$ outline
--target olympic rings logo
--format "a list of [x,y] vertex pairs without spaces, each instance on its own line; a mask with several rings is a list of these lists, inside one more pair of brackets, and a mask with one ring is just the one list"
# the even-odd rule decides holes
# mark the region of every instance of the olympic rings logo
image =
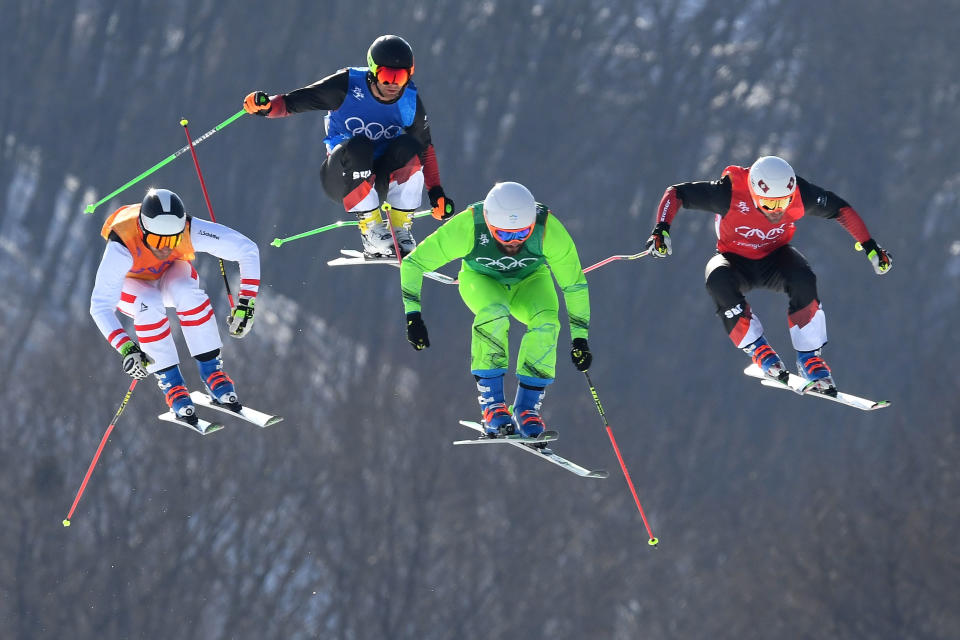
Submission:
[[376,141],[382,138],[387,139],[392,139],[402,134],[403,130],[399,125],[393,125],[385,126],[381,123],[377,122],[365,123],[360,117],[352,116],[345,120],[344,125],[350,132],[354,136],[361,134],[370,139]]
[[765,232],[760,229],[743,226],[736,227],[735,232],[748,239],[755,238],[759,240],[773,240],[778,238],[784,234],[786,223],[784,223]]
[[499,271],[508,271],[522,268],[538,261],[538,258],[533,257],[523,258],[519,260],[510,256],[506,256],[496,259],[481,256],[475,259],[482,266]]

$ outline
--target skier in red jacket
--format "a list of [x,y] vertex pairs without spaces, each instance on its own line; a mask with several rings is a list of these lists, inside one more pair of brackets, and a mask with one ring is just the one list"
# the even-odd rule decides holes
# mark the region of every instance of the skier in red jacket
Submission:
[[706,265],[706,287],[716,304],[717,311],[732,342],[749,355],[766,376],[785,382],[789,373],[781,359],[764,337],[761,322],[744,297],[745,292],[758,288],[783,292],[789,296],[788,323],[792,343],[797,352],[797,369],[809,383],[807,388],[834,396],[837,390],[830,370],[820,352],[827,339],[825,317],[816,288],[816,277],[804,256],[789,243],[795,230],[794,223],[806,214],[838,221],[862,247],[878,276],[887,273],[892,265],[892,258],[871,236],[860,216],[844,199],[799,177],[785,160],[775,156],[763,156],[750,167],[728,166],[719,180],[675,184],[665,191],[656,213],[656,224],[647,242],[653,256],[664,257],[672,253],[669,228],[680,207],[716,213],[717,253]]

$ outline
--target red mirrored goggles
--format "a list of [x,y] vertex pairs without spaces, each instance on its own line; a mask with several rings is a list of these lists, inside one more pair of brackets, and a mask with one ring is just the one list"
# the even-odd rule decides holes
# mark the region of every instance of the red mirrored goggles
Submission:
[[384,84],[393,84],[402,86],[408,83],[412,74],[413,70],[405,68],[395,68],[380,66],[374,70],[375,77],[378,81]]
[[145,232],[143,237],[144,242],[149,246],[157,250],[168,249],[174,249],[180,244],[183,238],[183,233],[166,236]]

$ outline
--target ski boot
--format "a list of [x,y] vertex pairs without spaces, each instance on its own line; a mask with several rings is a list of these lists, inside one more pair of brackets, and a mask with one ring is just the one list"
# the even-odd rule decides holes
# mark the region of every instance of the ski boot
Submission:
[[[218,349],[213,357],[203,360],[197,359],[196,361],[201,378],[204,382],[208,394],[212,401],[237,412],[243,407],[239,404],[233,381],[223,371],[222,359]],[[199,357],[205,357],[210,354],[205,354]]]
[[513,419],[516,427],[522,436],[528,438],[534,438],[540,435],[546,429],[540,413],[540,409],[545,392],[543,387],[533,387],[525,386],[521,381],[518,385],[514,406],[514,415]]
[[477,388],[480,393],[478,397],[482,412],[482,423],[487,437],[494,438],[513,434],[515,431],[512,417],[506,405],[503,394],[503,375],[487,378],[477,377]]
[[395,257],[393,235],[388,225],[384,222],[379,208],[369,211],[357,212],[363,250],[364,255],[369,258],[376,258]]
[[783,384],[787,384],[789,373],[780,357],[761,335],[757,340],[743,349],[744,352],[751,356],[752,361],[760,368],[764,375]]
[[821,349],[810,351],[798,351],[797,364],[798,369],[803,378],[809,382],[803,391],[814,391],[835,397],[838,392],[829,367],[821,357]]
[[192,425],[198,424],[195,407],[191,399],[178,365],[155,372],[159,387],[165,394],[165,400],[172,413],[179,419]]
[[395,234],[401,257],[404,257],[414,250],[416,246],[416,242],[411,233],[412,221],[414,212],[410,210],[395,209],[385,202],[381,207],[388,214],[391,225]]

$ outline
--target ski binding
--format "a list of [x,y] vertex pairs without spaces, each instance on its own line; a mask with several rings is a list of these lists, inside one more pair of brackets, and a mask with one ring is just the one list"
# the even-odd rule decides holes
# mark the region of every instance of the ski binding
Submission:
[[889,407],[891,403],[885,400],[876,401],[838,391],[835,397],[809,388],[809,381],[790,372],[787,383],[782,383],[764,375],[756,364],[751,364],[743,370],[745,375],[759,379],[763,385],[775,388],[790,390],[800,395],[817,397],[836,402],[861,410],[868,411]]
[[193,391],[189,394],[194,404],[224,412],[235,416],[250,423],[263,428],[273,425],[283,420],[283,417],[264,413],[254,409],[244,406],[238,410],[233,410],[229,406],[220,404],[215,402],[205,393],[201,391]]
[[547,430],[543,432],[538,436],[530,438],[517,434],[513,434],[505,436],[500,435],[493,437],[485,435],[475,439],[453,441],[454,445],[486,444],[509,443],[513,442],[531,445],[544,445],[548,442],[556,440],[559,435],[556,431]]
[[[395,256],[387,257],[368,257],[363,252],[355,250],[341,249],[342,257],[331,260],[326,263],[330,266],[359,265],[362,264],[385,264],[399,267],[400,263]],[[456,279],[438,272],[425,272],[423,276],[443,284],[455,285],[459,283]]]
[[[589,470],[554,453],[548,448],[534,444],[526,444],[515,439],[505,438],[486,439],[490,442],[503,442],[517,447],[533,455],[537,456],[581,477],[600,478],[607,478],[609,474],[605,469]],[[485,430],[481,424],[473,421],[459,420],[460,424],[479,432],[485,435]],[[462,441],[472,443],[477,441]]]
[[196,425],[175,416],[173,412],[168,410],[167,412],[159,415],[158,419],[180,425],[193,431],[201,435],[206,435],[223,429],[223,425],[218,423],[213,423],[198,417]]

